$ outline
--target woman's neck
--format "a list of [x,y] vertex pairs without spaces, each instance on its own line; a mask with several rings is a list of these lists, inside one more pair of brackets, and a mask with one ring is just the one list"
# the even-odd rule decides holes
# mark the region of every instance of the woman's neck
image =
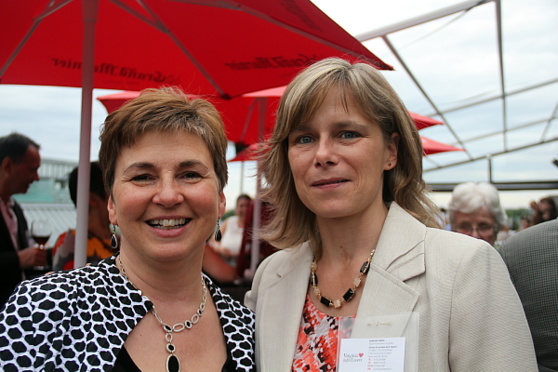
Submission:
[[126,276],[131,283],[146,296],[156,303],[162,302],[166,303],[181,302],[188,301],[193,298],[198,299],[201,295],[202,291],[201,280],[201,256],[199,259],[199,266],[193,263],[198,261],[197,257],[191,257],[187,259],[162,262],[148,259],[144,256],[140,256],[134,252],[128,247],[122,246],[120,250],[120,255],[116,262],[121,272],[123,271],[120,262],[125,268]]
[[318,218],[318,223],[321,239],[321,260],[336,262],[360,261],[368,256],[371,250],[376,248],[387,214],[388,209],[385,207],[380,211],[376,210],[374,213],[366,212],[360,215],[337,219],[322,219]]

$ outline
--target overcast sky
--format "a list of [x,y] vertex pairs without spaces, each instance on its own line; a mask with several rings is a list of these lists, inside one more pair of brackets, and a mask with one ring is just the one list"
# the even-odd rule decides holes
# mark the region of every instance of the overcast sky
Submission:
[[[444,31],[457,26],[451,17],[395,34],[391,39],[407,61],[417,61],[416,69],[421,80],[428,85],[429,92],[440,105],[449,107],[472,98],[474,88],[489,97],[500,80],[491,67],[495,65],[494,55],[495,39],[487,36],[481,43],[475,37],[492,32],[494,27],[493,4],[475,8],[475,17],[468,17],[461,26],[465,31],[448,37]],[[77,161],[79,156],[79,131],[81,96],[80,89],[7,85],[0,85],[0,135],[15,131],[27,134],[42,145],[42,157]],[[538,34],[533,33],[526,43],[510,45],[506,69],[508,84],[519,88],[527,84],[526,80],[537,81],[558,76],[558,50],[557,35],[558,3],[554,0],[532,0],[528,2],[516,0],[502,0],[509,35],[531,32],[534,26]],[[459,3],[452,0],[311,0],[351,34],[358,35]],[[385,74],[402,97],[410,110],[425,115],[433,114],[432,107],[403,73],[402,68],[394,56],[380,39],[365,42],[366,46],[386,62],[395,66],[398,71]],[[513,174],[517,177],[534,177],[528,171],[554,179],[553,172],[558,169],[549,164],[550,158],[558,155],[558,147],[555,141],[538,152],[522,153],[495,164],[502,167],[500,174]],[[510,108],[510,115],[520,121],[528,112],[548,112],[548,105],[556,105],[558,93],[557,84],[548,87],[545,94],[533,97],[521,96],[521,103]],[[254,195],[254,177],[241,181],[240,163],[230,163],[231,178],[226,193],[231,207],[243,184],[245,192]],[[445,170],[425,173],[428,182],[458,182],[466,169],[473,180],[482,180],[486,173],[483,169],[463,168],[455,172]],[[530,200],[549,195],[549,191],[501,193],[505,207],[526,207]],[[93,103],[92,138],[91,157],[96,160],[99,147],[98,134],[107,112],[96,98]],[[478,120],[483,114],[481,110],[470,113],[460,112],[456,119],[461,132],[466,130],[481,134],[489,129]],[[447,128],[432,128],[420,133],[439,141],[453,143],[455,139]],[[518,165],[533,157],[546,157],[541,168],[527,166],[524,176],[517,172]],[[434,162],[449,163],[460,160],[464,155],[455,153],[432,156]],[[488,138],[471,144],[472,151],[478,148],[479,153],[488,146],[498,148],[499,144]],[[455,78],[440,73],[441,68],[448,65],[461,73]],[[517,132],[518,141],[536,132],[532,129]],[[447,204],[448,195],[438,194],[433,198],[442,205]],[[535,64],[539,67],[525,74],[524,65]],[[95,90],[94,97],[119,91]],[[245,174],[254,174],[253,164],[248,163]],[[425,50],[426,41],[433,42],[437,47]],[[488,113],[491,104],[486,104],[483,109]],[[470,64],[471,54],[478,63]],[[431,162],[425,162],[425,168],[433,167]],[[525,53],[537,44],[538,49]],[[456,51],[454,45],[461,45]],[[513,110],[517,105],[521,110]]]

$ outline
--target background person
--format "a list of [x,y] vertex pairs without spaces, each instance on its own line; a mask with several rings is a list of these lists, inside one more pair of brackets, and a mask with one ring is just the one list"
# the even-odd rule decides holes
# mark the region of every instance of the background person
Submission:
[[454,187],[449,205],[449,218],[452,230],[461,233],[484,240],[494,247],[496,242],[498,233],[501,227],[506,224],[507,218],[505,212],[501,206],[498,191],[493,185],[485,182],[465,182]]
[[505,241],[499,252],[507,265],[513,283],[518,293],[523,305],[530,328],[536,353],[539,372],[558,372],[558,220],[552,220],[535,225],[519,232]]
[[[268,257],[258,268],[251,291],[246,294],[245,304],[256,311],[257,370],[280,372],[284,371],[335,370],[337,364],[338,338],[347,332],[354,338],[399,337],[406,337],[405,354],[417,371],[535,371],[536,364],[532,343],[522,306],[499,254],[484,241],[437,228],[436,208],[428,198],[422,178],[422,148],[418,132],[406,109],[380,72],[366,64],[353,64],[337,58],[319,61],[298,75],[288,86],[281,99],[275,127],[262,166],[268,186],[265,197],[275,209],[264,238],[282,250]],[[348,319],[353,322],[352,332],[343,328]],[[390,327],[378,329],[375,325],[380,323]]]
[[527,215],[523,215],[520,219],[520,225],[518,229],[518,231],[520,231],[532,226],[533,226],[531,216]]
[[[110,222],[121,230],[119,255],[79,269],[58,272],[21,284],[0,316],[0,370],[59,370],[176,371],[180,365],[191,371],[252,371],[254,362],[253,313],[221,292],[202,272],[202,260],[205,244],[225,210],[224,187],[228,179],[226,157],[227,141],[219,114],[209,102],[201,99],[189,100],[183,92],[168,89],[148,90],[107,117],[102,129],[99,161],[109,196],[108,205]],[[34,337],[40,329],[41,337]]]
[[534,225],[543,222],[552,220],[557,218],[557,210],[555,200],[551,197],[542,197],[538,203],[534,201],[529,205],[533,211],[532,220]]
[[248,194],[242,194],[237,197],[235,207],[235,214],[225,219],[221,224],[221,229],[222,235],[220,241],[212,240],[211,245],[224,259],[234,266],[236,265],[236,258],[237,258],[241,248],[242,238],[245,225],[246,212],[252,199]]
[[[108,196],[104,184],[101,170],[98,162],[91,162],[90,169],[90,176],[88,212],[88,233],[86,263],[96,263],[113,255],[115,251],[111,246],[111,236],[110,223],[107,206]],[[64,269],[70,269],[74,268],[75,237],[76,233],[75,229],[70,229],[59,236],[56,241],[53,252],[53,270],[58,271]],[[68,182],[70,195],[73,202],[77,207],[77,199],[78,167],[75,167],[70,174]]]
[[202,268],[207,275],[221,286],[228,286],[225,290],[229,292],[235,299],[242,300],[244,295],[236,296],[229,291],[230,285],[233,285],[236,278],[236,262],[241,247],[242,239],[246,218],[246,211],[251,201],[251,197],[246,194],[242,194],[237,197],[235,206],[234,215],[226,218],[220,225],[221,236],[219,242],[213,236],[206,245]]
[[[236,270],[236,276],[241,279],[240,282],[250,285],[255,273],[250,271],[252,256],[252,252],[254,225],[254,211],[256,202],[260,202],[260,216],[258,226],[265,226],[271,218],[271,212],[272,208],[270,204],[263,200],[256,199],[251,201],[250,205],[246,213],[245,226],[242,238],[241,249],[237,259]],[[259,248],[259,252],[256,264],[256,267],[268,256],[277,251],[277,249],[264,240],[260,238],[258,240]]]
[[15,194],[26,193],[31,183],[39,180],[38,170],[41,163],[41,158],[39,152],[40,146],[28,137],[18,133],[14,133],[0,138],[0,273],[0,309],[12,293],[19,282],[25,278],[24,270],[31,269],[35,266],[42,266],[46,264],[46,252],[39,249],[30,237],[26,220],[22,208],[12,197]]
[[[218,283],[225,292],[229,294],[232,298],[242,301],[251,284],[254,273],[249,273],[250,269],[252,252],[252,244],[253,216],[255,200],[251,200],[244,217],[244,226],[240,245],[240,251],[237,256],[236,261],[234,265],[227,261],[220,255],[207,243],[203,261],[203,270],[210,278]],[[263,259],[276,250],[266,242],[259,238],[259,257],[258,264]],[[268,203],[263,202],[260,206],[260,226],[267,221],[269,213]],[[225,220],[229,221],[230,217]]]

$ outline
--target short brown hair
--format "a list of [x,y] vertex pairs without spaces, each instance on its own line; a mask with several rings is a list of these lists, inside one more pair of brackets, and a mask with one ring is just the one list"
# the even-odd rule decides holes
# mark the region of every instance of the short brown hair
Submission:
[[28,137],[22,134],[14,132],[6,136],[0,137],[0,162],[5,158],[10,158],[16,163],[20,163],[24,157],[29,147],[34,147],[38,150],[40,149],[40,145]]
[[211,103],[204,99],[197,98],[191,99],[178,88],[165,87],[160,89],[146,89],[136,98],[128,102],[108,116],[101,128],[100,141],[99,162],[103,171],[103,178],[108,193],[112,195],[116,162],[123,147],[130,147],[136,142],[138,138],[149,131],[172,132],[185,131],[196,135],[202,139],[207,146],[211,155],[221,192],[228,182],[228,172],[226,158],[227,140],[222,119],[219,113]]

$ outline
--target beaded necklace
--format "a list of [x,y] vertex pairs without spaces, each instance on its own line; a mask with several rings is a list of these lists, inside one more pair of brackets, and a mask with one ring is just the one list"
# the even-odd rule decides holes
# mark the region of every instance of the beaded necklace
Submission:
[[321,291],[318,286],[318,278],[316,273],[317,267],[317,262],[315,256],[311,264],[310,283],[316,296],[320,302],[324,305],[328,307],[333,307],[337,309],[341,308],[344,304],[352,300],[357,290],[362,282],[362,277],[368,273],[370,266],[371,261],[375,253],[375,249],[373,249],[370,254],[366,262],[364,262],[359,271],[359,275],[353,280],[353,284],[344,294],[341,299],[332,300],[322,295]]
[[[206,307],[207,293],[208,291],[202,274],[201,278],[203,294],[202,296],[202,300],[199,307],[190,319],[183,322],[177,323],[172,326],[169,325],[164,322],[157,313],[154,305],[152,306],[151,311],[155,318],[161,325],[165,333],[166,349],[169,354],[166,363],[166,372],[180,372],[181,368],[180,360],[176,354],[175,356],[176,346],[172,343],[173,339],[173,332],[178,333],[182,331],[191,329],[194,325],[198,323]],[[127,280],[138,290],[139,290],[131,281],[128,277],[124,266],[121,259],[121,255],[119,255],[118,260],[123,277]]]

